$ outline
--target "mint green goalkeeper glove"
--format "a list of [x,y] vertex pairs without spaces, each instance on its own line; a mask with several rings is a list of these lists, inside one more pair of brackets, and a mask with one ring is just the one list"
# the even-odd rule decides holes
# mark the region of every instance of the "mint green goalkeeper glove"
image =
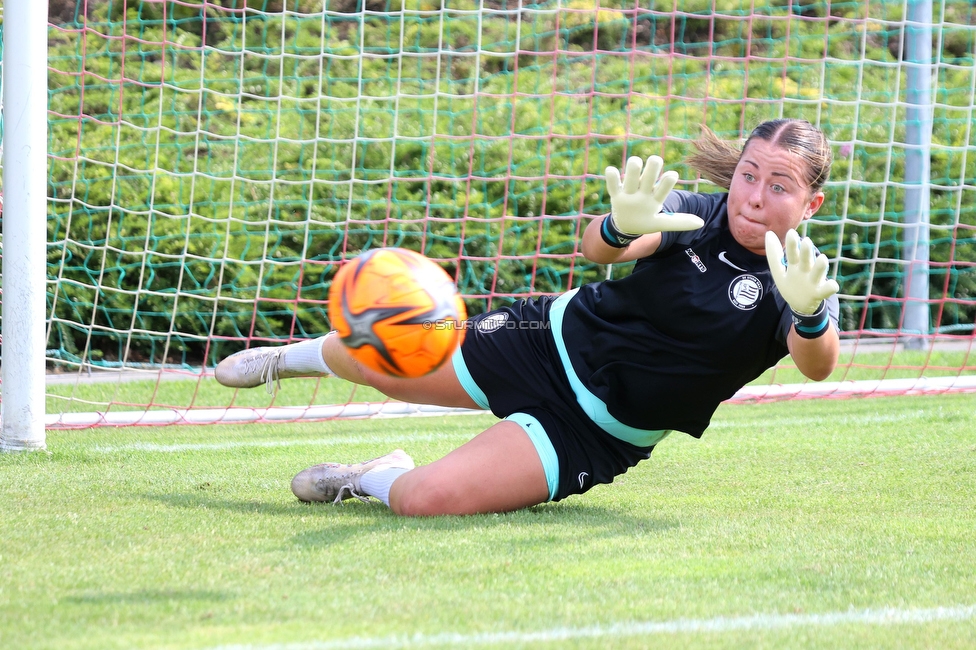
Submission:
[[795,330],[803,338],[817,338],[827,331],[829,322],[825,301],[839,290],[838,282],[827,278],[828,259],[825,255],[817,253],[811,240],[805,237],[801,238],[795,230],[790,229],[786,236],[785,266],[783,248],[777,235],[771,231],[766,232],[765,245],[767,259],[775,285],[791,309]]
[[619,171],[616,167],[607,167],[605,173],[607,191],[611,201],[611,215],[604,220],[601,233],[607,244],[621,249],[642,235],[659,232],[696,230],[704,225],[703,219],[695,215],[684,213],[661,213],[663,203],[677,182],[679,176],[673,171],[667,171],[657,180],[664,163],[659,156],[650,156],[645,166],[640,157],[630,157],[627,162],[622,186]]

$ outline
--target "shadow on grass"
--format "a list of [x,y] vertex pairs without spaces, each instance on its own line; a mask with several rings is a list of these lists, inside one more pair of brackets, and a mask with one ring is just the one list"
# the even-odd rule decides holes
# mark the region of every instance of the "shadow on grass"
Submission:
[[399,517],[380,504],[351,503],[347,506],[333,507],[327,504],[302,504],[309,514],[318,514],[312,510],[320,510],[329,524],[327,528],[306,531],[290,538],[294,544],[304,546],[326,546],[345,542],[349,535],[371,532],[416,533],[462,531],[467,533],[502,528],[517,528],[535,535],[536,528],[547,536],[577,538],[583,530],[588,539],[599,538],[654,536],[679,526],[678,520],[635,515],[615,509],[587,503],[557,504],[545,504],[509,513],[463,516]]
[[59,599],[59,603],[70,604],[83,604],[87,605],[96,604],[113,605],[154,604],[162,602],[213,601],[226,601],[235,597],[225,592],[201,590],[139,590],[131,592],[101,592],[67,596]]
[[306,514],[300,508],[301,502],[288,503],[261,501],[255,499],[241,500],[218,498],[202,493],[176,493],[174,494],[141,494],[141,498],[175,508],[221,510],[247,514],[266,515],[302,516]]
[[460,516],[419,517],[415,518],[397,516],[376,500],[366,504],[350,500],[342,504],[289,502],[285,503],[219,498],[203,493],[181,493],[177,494],[143,494],[142,498],[176,508],[189,509],[221,510],[238,513],[279,517],[312,518],[311,522],[325,524],[325,528],[301,532],[289,538],[293,544],[304,546],[325,546],[345,542],[353,535],[378,532],[473,531],[515,526],[525,529],[544,527],[546,534],[576,536],[585,529],[588,538],[609,538],[621,536],[654,536],[679,526],[678,520],[651,516],[588,502],[584,498],[540,505],[510,513]]

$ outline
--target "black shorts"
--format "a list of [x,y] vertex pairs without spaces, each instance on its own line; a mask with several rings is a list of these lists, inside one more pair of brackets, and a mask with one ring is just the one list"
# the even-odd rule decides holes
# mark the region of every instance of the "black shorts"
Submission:
[[464,367],[459,369],[458,378],[474,399],[486,406],[498,417],[513,419],[525,428],[526,415],[542,424],[558,463],[558,480],[547,470],[551,500],[557,501],[573,494],[582,494],[595,485],[608,483],[638,462],[649,457],[653,447],[639,447],[609,434],[592,421],[579,405],[565,372],[549,326],[548,314],[553,298],[544,296],[536,299],[521,300],[512,305],[471,318],[460,352]]

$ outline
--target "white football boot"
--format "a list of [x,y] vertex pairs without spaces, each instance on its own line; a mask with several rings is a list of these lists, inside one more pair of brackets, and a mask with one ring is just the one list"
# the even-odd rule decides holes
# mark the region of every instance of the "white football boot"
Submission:
[[388,454],[368,461],[354,464],[324,463],[307,468],[295,476],[291,483],[291,489],[298,499],[305,502],[319,502],[330,501],[337,503],[349,498],[355,498],[367,503],[369,497],[361,492],[360,479],[368,471],[379,468],[400,468],[408,470],[415,468],[413,460],[400,448]]
[[276,388],[280,388],[280,380],[298,377],[322,377],[334,374],[322,358],[322,348],[325,338],[334,333],[330,333],[326,336],[276,347],[258,347],[238,352],[227,357],[218,364],[215,370],[215,379],[224,386],[235,388],[250,388],[265,384],[268,394],[274,394]]
[[235,388],[250,388],[265,384],[268,393],[273,394],[276,387],[280,388],[280,379],[296,376],[281,367],[281,356],[285,346],[278,347],[259,347],[241,351],[228,356],[219,363],[215,369],[215,379],[224,386]]

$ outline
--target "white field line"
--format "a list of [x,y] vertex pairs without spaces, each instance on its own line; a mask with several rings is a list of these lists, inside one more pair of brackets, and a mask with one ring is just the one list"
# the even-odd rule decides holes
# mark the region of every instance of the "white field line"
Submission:
[[503,631],[469,634],[455,633],[419,634],[379,637],[352,637],[334,640],[276,644],[223,645],[210,650],[317,650],[381,648],[407,648],[436,646],[465,647],[480,645],[503,645],[566,641],[586,639],[610,639],[624,637],[707,633],[716,634],[735,632],[760,632],[803,627],[832,627],[844,625],[880,626],[924,624],[947,621],[969,621],[976,618],[976,605],[919,609],[884,608],[813,614],[757,614],[747,616],[618,623],[583,627],[559,627],[533,631]]
[[[138,452],[177,453],[192,451],[223,451],[249,447],[258,448],[270,448],[296,446],[330,446],[362,443],[389,444],[468,439],[472,433],[429,433],[382,435],[340,435],[314,439],[257,440],[233,440],[209,443],[180,443],[168,444],[146,443],[131,443],[119,445],[97,445],[90,450],[97,453]],[[912,412],[886,415],[864,415],[857,418],[858,425],[911,421],[928,416],[930,412],[920,410]],[[769,426],[799,428],[816,426],[823,420],[819,416],[771,418],[763,421],[763,426]],[[755,421],[735,420],[716,420],[711,423],[708,430],[729,429],[756,426]],[[473,414],[484,413],[480,411],[469,411]]]
[[[743,427],[754,427],[761,424],[762,426],[791,427],[818,426],[823,424],[823,417],[814,415],[808,416],[788,416],[778,417],[764,414],[762,420],[715,419],[709,425],[708,430],[725,429],[731,429]],[[917,410],[908,412],[891,414],[860,415],[856,416],[857,425],[868,424],[882,424],[896,422],[912,421],[931,416],[934,411]]]
[[[114,426],[239,423],[252,422],[344,419],[383,416],[431,416],[471,412],[466,410],[397,402],[381,402],[299,407],[173,409],[47,414],[45,426],[52,429],[103,426]],[[932,378],[809,383],[790,385],[772,385],[745,387],[728,401],[734,403],[787,398],[842,397],[873,395],[913,395],[959,391],[976,391],[976,375]]]
[[731,398],[732,403],[759,399],[782,398],[849,397],[871,395],[916,395],[957,391],[976,391],[976,375],[960,375],[941,377],[924,377],[900,379],[866,380],[831,382],[809,382],[798,384],[745,386]]
[[484,413],[480,411],[390,401],[370,403],[353,403],[342,405],[298,406],[258,408],[237,407],[221,408],[171,409],[47,414],[45,424],[46,428],[79,428],[103,425],[114,426],[160,426],[178,424],[226,424],[255,422],[348,419],[383,416],[395,417],[410,416],[438,416],[455,414]]
[[330,446],[361,443],[382,444],[397,444],[401,443],[467,439],[472,436],[462,433],[428,433],[426,434],[378,435],[352,435],[313,439],[261,440],[244,440],[209,443],[182,443],[166,444],[144,443],[131,443],[119,445],[97,445],[90,450],[97,453],[138,452],[177,453],[192,451],[219,451],[251,447],[256,448],[271,448],[297,446]]

